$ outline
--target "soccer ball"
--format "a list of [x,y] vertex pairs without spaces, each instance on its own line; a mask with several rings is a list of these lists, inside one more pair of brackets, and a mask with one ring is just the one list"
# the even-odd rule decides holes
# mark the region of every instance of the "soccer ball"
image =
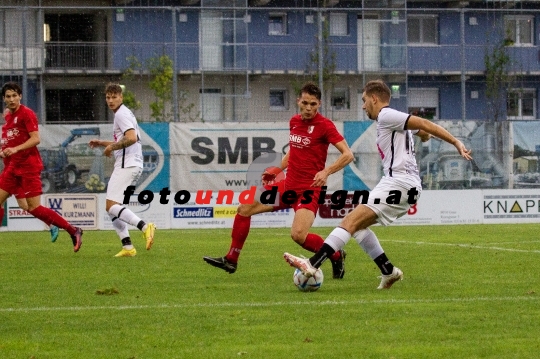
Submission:
[[324,279],[323,271],[319,268],[312,277],[308,278],[298,269],[296,269],[293,275],[293,281],[295,286],[301,291],[306,292],[310,292],[317,291],[321,286]]

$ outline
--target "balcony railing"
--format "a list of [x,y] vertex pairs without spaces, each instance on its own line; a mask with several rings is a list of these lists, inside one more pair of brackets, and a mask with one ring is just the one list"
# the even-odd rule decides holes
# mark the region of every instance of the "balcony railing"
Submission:
[[[266,43],[234,44],[226,43],[221,46],[205,47],[201,48],[198,43],[118,43],[46,42],[45,47],[29,46],[26,50],[26,68],[37,70],[62,70],[124,71],[129,65],[129,57],[136,58],[144,67],[148,59],[165,55],[173,59],[176,48],[176,68],[178,72],[197,73],[204,71],[220,72],[245,71],[252,73],[295,72],[316,71],[317,64],[310,59],[317,53],[312,44]],[[465,45],[412,46],[383,44],[376,46],[365,46],[359,50],[358,46],[353,44],[334,44],[329,45],[328,52],[333,53],[335,72],[358,73],[370,72],[449,73],[481,73],[485,71],[484,56],[491,51],[491,47],[484,45]],[[528,73],[540,73],[540,46],[535,46],[522,47],[507,47],[506,50],[511,60],[507,70]],[[0,70],[21,70],[23,66],[23,52],[21,47],[0,47]],[[200,61],[201,55],[211,60]],[[464,55],[462,62],[462,50]]]

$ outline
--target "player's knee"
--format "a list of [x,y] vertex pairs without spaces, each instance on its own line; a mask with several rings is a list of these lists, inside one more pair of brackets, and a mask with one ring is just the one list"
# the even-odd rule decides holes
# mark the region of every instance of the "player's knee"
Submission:
[[237,214],[241,215],[242,216],[249,217],[255,214],[261,213],[257,207],[256,203],[252,204],[240,204],[237,209]]
[[305,242],[306,236],[307,234],[302,231],[298,231],[293,229],[291,231],[291,236],[292,240],[301,245],[302,244]]

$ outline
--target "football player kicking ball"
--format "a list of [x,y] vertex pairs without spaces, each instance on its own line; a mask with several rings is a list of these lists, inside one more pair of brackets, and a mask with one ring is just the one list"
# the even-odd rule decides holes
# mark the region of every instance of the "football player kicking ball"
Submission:
[[[342,169],[354,159],[353,154],[343,137],[337,130],[333,122],[318,113],[321,97],[321,90],[314,83],[307,83],[302,87],[297,103],[301,113],[290,118],[289,152],[282,158],[281,169],[287,168],[286,180],[257,189],[256,199],[260,199],[261,192],[274,186],[278,186],[279,204],[264,204],[256,200],[251,204],[241,204],[238,208],[232,230],[232,239],[229,251],[224,257],[202,257],[207,263],[231,273],[236,272],[239,256],[250,230],[251,216],[261,213],[275,211],[286,208],[293,208],[295,213],[291,230],[291,236],[294,241],[308,251],[315,252],[319,250],[324,242],[323,238],[309,231],[314,221],[319,205],[319,198],[322,186],[326,185],[328,176]],[[345,271],[344,266],[345,252],[341,250],[335,252],[330,257],[333,269],[333,277],[337,279],[343,278]],[[330,143],[342,153],[335,162],[326,168],[325,166]],[[287,191],[297,195],[295,199],[284,203],[282,195]],[[275,173],[271,173],[267,170],[263,175],[263,180],[270,180]],[[307,190],[311,192],[311,201],[304,201],[304,194]]]
[[5,123],[2,127],[1,147],[0,156],[4,162],[4,169],[0,175],[0,219],[4,214],[3,204],[11,195],[15,196],[20,207],[50,226],[55,226],[66,230],[71,236],[75,252],[79,251],[82,244],[82,229],[72,225],[56,212],[41,205],[42,186],[41,181],[42,161],[37,146],[40,142],[37,116],[32,110],[21,104],[22,90],[18,83],[8,82],[2,88],[2,97],[9,110],[4,113]]
[[107,186],[106,203],[106,210],[122,243],[122,250],[115,255],[115,257],[133,257],[137,253],[131,241],[127,224],[135,226],[142,231],[143,237],[146,241],[146,249],[150,250],[154,241],[154,233],[156,228],[154,223],[146,223],[129,209],[122,205],[125,190],[129,186],[136,186],[142,172],[143,166],[142,146],[140,140],[140,135],[136,118],[133,114],[123,103],[122,87],[118,84],[109,83],[106,87],[105,92],[106,102],[109,108],[114,112],[113,135],[115,141],[106,141],[94,139],[89,142],[90,148],[104,147],[104,155],[109,157],[114,153],[115,160],[114,169]]
[[[344,247],[352,235],[366,253],[374,260],[382,274],[379,289],[388,289],[397,281],[403,279],[403,272],[389,261],[376,236],[368,227],[376,223],[387,225],[406,214],[411,205],[418,199],[422,188],[414,152],[413,133],[419,136],[423,141],[427,141],[433,135],[455,146],[460,155],[467,160],[471,160],[471,150],[467,150],[462,142],[457,139],[442,127],[430,121],[389,108],[391,91],[383,81],[378,80],[368,82],[362,92],[363,108],[370,119],[377,121],[377,147],[382,158],[384,176],[370,193],[368,203],[359,205],[343,219],[339,227],[335,228],[326,239],[320,250],[308,259],[300,258],[285,252],[284,258],[292,266],[302,271],[305,276],[311,277],[325,260]],[[396,199],[390,203],[385,203],[390,195]],[[410,194],[417,194],[411,202]],[[399,199],[397,193],[401,194]]]

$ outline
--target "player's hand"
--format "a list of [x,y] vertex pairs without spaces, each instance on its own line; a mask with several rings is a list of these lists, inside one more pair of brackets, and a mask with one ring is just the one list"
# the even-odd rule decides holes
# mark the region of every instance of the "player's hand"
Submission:
[[0,158],[5,158],[6,157],[3,151],[0,150]]
[[112,145],[109,145],[105,147],[103,154],[104,155],[107,157],[111,157],[113,150],[111,146]]
[[314,176],[314,181],[311,185],[311,187],[318,187],[326,185],[329,174],[324,170],[323,170],[319,172]]
[[2,152],[4,156],[5,157],[3,158],[8,157],[19,152],[15,147],[11,147],[4,149]]
[[90,140],[88,144],[91,148],[95,148],[100,146],[100,140],[94,139],[95,140]]
[[282,181],[284,179],[285,175],[282,169],[278,167],[269,167],[264,170],[264,171],[261,176],[262,185],[266,186],[267,185],[271,185],[278,182]]
[[422,142],[426,142],[431,139],[432,135],[424,131],[422,131],[423,133],[419,136]]
[[471,157],[472,149],[468,150],[467,150],[465,146],[462,142],[458,140],[455,144],[454,144],[461,156],[468,160],[472,160],[472,155]]

